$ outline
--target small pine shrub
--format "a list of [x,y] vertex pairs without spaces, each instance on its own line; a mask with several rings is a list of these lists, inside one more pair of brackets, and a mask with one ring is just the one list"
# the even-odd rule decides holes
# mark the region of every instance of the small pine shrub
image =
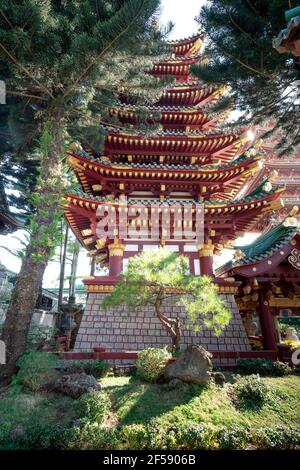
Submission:
[[137,375],[150,382],[156,382],[163,373],[165,369],[166,364],[171,357],[171,354],[167,350],[158,348],[150,348],[139,351],[137,360],[136,364],[137,370]]
[[103,420],[109,409],[111,404],[109,398],[106,393],[93,390],[89,393],[83,395],[78,399],[79,404],[80,414],[82,418],[82,422],[92,423],[96,423],[100,424]]
[[54,354],[43,352],[31,351],[33,352],[25,353],[16,363],[20,369],[14,381],[15,384],[18,383],[27,387],[33,391],[38,391],[53,380],[56,376],[55,368],[58,360]]
[[262,376],[274,376],[279,377],[288,375],[292,373],[292,369],[288,364],[278,361],[274,361],[261,358],[255,359],[239,359],[237,362],[238,372],[242,374],[258,374]]

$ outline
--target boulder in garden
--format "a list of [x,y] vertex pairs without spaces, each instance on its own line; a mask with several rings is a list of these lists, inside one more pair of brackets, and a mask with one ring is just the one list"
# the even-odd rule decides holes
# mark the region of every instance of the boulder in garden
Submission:
[[165,377],[168,382],[174,379],[178,379],[184,382],[202,385],[206,385],[211,377],[212,367],[211,357],[213,356],[200,345],[191,344],[187,348],[178,359],[167,366],[165,370]]

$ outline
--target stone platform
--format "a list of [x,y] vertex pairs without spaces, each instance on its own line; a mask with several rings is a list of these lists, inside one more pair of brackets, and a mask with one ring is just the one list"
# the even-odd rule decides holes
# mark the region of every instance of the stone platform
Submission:
[[[104,310],[101,306],[101,302],[107,294],[89,292],[87,303],[78,334],[74,350],[79,352],[90,351],[95,347],[104,347],[108,351],[140,350],[149,347],[163,347],[171,344],[170,338],[155,314],[153,307],[141,307],[136,312],[130,313],[126,306],[117,308]],[[204,327],[200,333],[196,333],[188,328],[182,328],[182,345],[194,343],[200,344],[210,351],[251,351],[243,323],[234,298],[233,294],[219,294],[226,302],[232,314],[230,323],[219,337],[215,336],[210,330]],[[185,315],[183,307],[174,305],[171,299],[163,305],[162,311],[169,316],[179,316],[184,324]],[[232,359],[222,359],[222,363],[230,365]]]

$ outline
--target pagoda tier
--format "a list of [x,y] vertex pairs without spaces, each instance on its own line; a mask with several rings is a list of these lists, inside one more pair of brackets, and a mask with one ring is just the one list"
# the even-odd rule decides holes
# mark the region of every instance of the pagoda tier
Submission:
[[[122,238],[121,242],[130,245],[138,242],[136,252],[143,248],[143,245],[153,244],[153,240],[148,236],[151,232],[151,221],[150,212],[156,207],[160,221],[157,221],[159,226],[158,243],[172,246],[176,244],[179,252],[194,251],[186,247],[194,246],[196,252],[195,242],[183,237],[178,240],[174,232],[174,219],[172,223],[172,211],[185,210],[190,210],[192,215],[191,226],[194,230],[197,218],[197,211],[204,210],[204,246],[209,246],[209,249],[218,250],[244,232],[251,229],[261,214],[276,210],[282,206],[280,196],[284,188],[280,187],[271,187],[266,180],[253,194],[241,199],[219,202],[218,201],[201,203],[187,200],[169,200],[160,201],[156,198],[150,199],[108,199],[104,197],[88,197],[84,195],[66,195],[68,205],[65,214],[72,229],[82,244],[90,251],[91,255],[101,255],[103,261],[108,259],[108,249],[116,233],[120,234],[120,229],[117,223],[113,229],[111,237],[99,240],[97,234],[97,225],[101,218],[97,210],[101,206],[105,215],[110,208],[116,211],[116,221],[121,219],[126,203],[127,223],[127,229],[134,227],[137,231],[142,230],[135,238]],[[166,217],[170,217],[170,234],[168,239],[164,238],[162,226],[162,217]],[[146,210],[145,225],[141,228],[137,219],[137,206],[140,211]],[[128,257],[134,254],[129,250]],[[131,216],[130,207],[134,209]]]
[[239,134],[229,133],[182,133],[169,131],[160,133],[153,136],[149,136],[138,134],[134,135],[120,131],[110,131],[105,142],[105,154],[110,157],[117,155],[144,156],[168,156],[172,160],[176,157],[189,157],[193,162],[209,164],[228,162],[234,157],[243,151],[245,144],[250,142],[250,138],[247,131]]
[[170,76],[175,78],[179,81],[186,81],[193,80],[193,78],[189,78],[190,76],[190,66],[195,64],[202,63],[202,64],[207,62],[207,58],[203,56],[195,56],[191,57],[180,57],[172,59],[167,60],[163,60],[153,65],[151,69],[146,72],[155,77],[161,77]]
[[[217,115],[211,115],[202,109],[196,109],[192,107],[185,108],[183,107],[171,107],[159,106],[153,107],[149,106],[146,110],[149,114],[148,123],[150,125],[158,121],[162,125],[164,130],[179,130],[184,131],[197,130],[212,130],[224,116],[223,112]],[[138,124],[139,120],[139,113],[140,107],[124,105],[111,110],[111,115],[117,116],[119,120],[122,124]],[[159,119],[154,117],[159,113]]]
[[133,164],[127,163],[112,163],[105,157],[97,159],[91,159],[90,155],[84,152],[80,155],[69,151],[69,163],[73,168],[86,194],[101,195],[112,195],[116,197],[120,195],[130,196],[137,193],[144,194],[147,187],[149,190],[145,198],[149,196],[166,197],[182,198],[183,193],[187,199],[208,200],[228,199],[229,196],[234,197],[242,188],[246,180],[261,168],[260,157],[256,156],[247,157],[243,155],[228,163],[221,165],[207,165],[203,166],[191,165],[170,165],[163,163],[159,164],[151,163],[147,164],[137,163]]
[[178,83],[170,87],[166,88],[161,97],[155,104],[159,106],[192,107],[197,107],[206,105],[219,99],[221,95],[226,91],[227,87],[219,87],[211,85],[206,86],[200,83],[190,82],[192,83]]
[[194,55],[196,53],[200,50],[203,44],[203,36],[200,34],[193,36],[186,38],[180,41],[172,41],[168,43],[171,47],[175,56],[175,57],[188,56]]

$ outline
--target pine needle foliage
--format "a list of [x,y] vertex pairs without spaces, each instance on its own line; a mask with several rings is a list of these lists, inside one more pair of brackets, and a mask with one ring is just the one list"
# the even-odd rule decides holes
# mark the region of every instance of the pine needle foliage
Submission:
[[[10,186],[15,190],[23,189],[19,201],[13,196],[9,202],[17,207],[29,202],[25,195],[31,193],[38,173],[34,169],[39,159],[37,150],[44,123],[57,109],[63,117],[63,124],[68,133],[69,140],[81,140],[86,147],[101,150],[107,131],[99,128],[101,122],[121,126],[120,122],[111,116],[109,108],[117,104],[121,94],[132,95],[134,100],[143,99],[153,101],[166,84],[144,73],[158,57],[164,57],[168,49],[163,39],[172,27],[171,23],[165,31],[160,31],[153,20],[160,4],[158,0],[0,0],[0,79],[5,81],[7,92],[7,104],[1,107],[0,152],[8,164],[0,170],[10,177]],[[21,182],[15,165],[29,176]]]
[[[212,0],[203,6],[197,20],[206,37],[207,43],[206,53],[210,56],[210,60],[207,66],[194,65],[191,70],[196,76],[208,83],[230,86],[231,106],[245,113],[235,125],[257,124],[273,118],[274,122],[274,129],[262,137],[266,137],[276,129],[281,128],[283,137],[278,146],[284,154],[290,153],[300,142],[300,99],[300,59],[288,54],[279,54],[273,47],[273,39],[286,25],[284,18],[284,11],[298,5],[298,1],[274,0]],[[228,95],[223,102],[224,107],[228,106]],[[217,107],[222,106],[222,100]]]

